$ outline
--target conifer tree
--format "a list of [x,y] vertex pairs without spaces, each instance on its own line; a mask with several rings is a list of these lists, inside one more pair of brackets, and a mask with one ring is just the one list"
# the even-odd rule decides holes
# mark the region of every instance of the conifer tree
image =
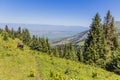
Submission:
[[110,28],[111,26],[111,31],[113,34],[111,35],[113,35],[111,40],[113,41],[113,46],[114,48],[112,49],[117,49],[119,47],[118,34],[116,27],[115,29],[114,18],[112,18],[111,24]]
[[23,34],[22,36],[22,34],[21,27],[18,27],[18,30],[16,32],[16,37],[20,39],[21,41],[22,39]]
[[5,31],[8,32],[9,32],[9,29],[7,25],[5,27]]
[[[120,54],[115,56],[114,56],[111,61],[108,62],[110,63],[107,63],[106,68],[107,70],[112,71],[120,75]],[[119,53],[119,52],[118,51],[118,53]]]
[[14,39],[15,37],[15,32],[13,28],[11,30],[11,38]]
[[78,47],[77,52],[78,61],[83,62],[83,54],[81,49],[79,48]]
[[22,27],[18,27],[18,32],[17,30],[18,34],[21,34],[22,33],[21,28]]
[[8,37],[8,33],[5,31],[3,31],[2,36],[3,36],[3,40],[7,41],[9,36]]
[[72,44],[73,43],[68,43],[70,44],[66,44],[64,50],[64,55],[66,59],[68,59],[76,61],[78,60],[75,50]]
[[53,53],[56,57],[59,57],[59,54],[58,49],[59,48],[55,47]]
[[98,13],[95,15],[95,18],[93,18],[93,21],[90,27],[92,29],[89,30],[88,37],[85,42],[84,51],[84,55],[83,53],[84,58],[84,62],[90,64],[94,64],[98,63],[99,59],[103,56],[104,56],[104,48],[105,50],[104,45],[104,37],[103,30],[101,26],[101,22],[100,24],[101,20]]
[[118,40],[118,34],[114,24],[114,19],[111,14],[109,10],[105,18],[103,27],[106,41],[108,46],[109,46],[110,50],[114,50],[114,49],[118,48],[119,45]]
[[24,44],[25,42],[25,44],[29,45],[30,39],[31,39],[29,30],[27,29],[23,29],[22,34],[22,40]]
[[33,36],[30,43],[30,48],[33,50],[38,50],[39,46],[37,37],[34,35]]

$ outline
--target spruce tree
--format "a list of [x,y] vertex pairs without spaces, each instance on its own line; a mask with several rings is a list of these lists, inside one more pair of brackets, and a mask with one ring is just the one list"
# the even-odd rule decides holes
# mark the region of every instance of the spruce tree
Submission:
[[53,51],[54,56],[59,57],[59,55],[58,48],[56,46]]
[[20,34],[21,34],[22,30],[21,32],[21,27],[18,27],[17,33]]
[[[107,63],[106,68],[107,70],[112,71],[120,75],[120,54],[115,56],[114,56],[111,61],[108,62],[110,63]],[[118,51],[117,53],[119,53]]]
[[25,42],[25,44],[29,45],[30,39],[31,39],[29,30],[27,29],[23,29],[22,34],[22,40],[24,44]]
[[84,62],[90,64],[94,64],[98,63],[99,59],[103,56],[104,56],[104,52],[103,54],[104,50],[104,46],[103,48],[104,44],[104,37],[103,30],[101,26],[101,22],[100,24],[101,20],[98,13],[95,15],[95,18],[93,18],[93,21],[90,27],[89,34],[88,32],[88,37],[85,42],[84,51],[84,55],[83,53],[84,58]]
[[108,46],[109,46],[110,50],[113,50],[119,47],[118,38],[118,34],[114,24],[114,19],[111,14],[109,10],[105,18],[103,27],[106,41]]
[[64,50],[64,56],[67,60],[68,59],[76,61],[78,60],[77,55],[75,51],[74,46],[73,47],[72,43],[68,43],[70,44],[66,44]]
[[21,27],[18,27],[18,31],[17,29],[16,33],[17,39],[18,37],[21,41],[22,39],[22,34]]
[[118,34],[116,27],[115,29],[114,18],[112,18],[111,24],[110,28],[111,26],[111,31],[113,34],[112,35],[112,39],[111,39],[113,42],[113,49],[117,49],[119,47]]
[[8,32],[9,32],[9,29],[7,25],[5,27],[5,31]]
[[15,32],[13,28],[10,30],[10,37],[13,39],[15,39]]
[[3,36],[3,40],[6,41],[8,40],[8,36],[9,37],[7,32],[5,31],[3,31],[2,36]]
[[78,61],[83,62],[83,55],[82,50],[83,49],[79,48],[78,47],[77,52]]
[[38,50],[39,48],[38,40],[36,36],[34,34],[33,36],[30,43],[30,48],[33,50]]

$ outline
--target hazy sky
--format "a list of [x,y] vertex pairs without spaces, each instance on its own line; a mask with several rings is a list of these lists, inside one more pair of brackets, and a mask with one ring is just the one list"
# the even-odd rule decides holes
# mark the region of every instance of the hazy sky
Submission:
[[100,12],[99,13],[102,19],[106,14],[107,10],[111,10],[111,12],[117,22],[119,20],[120,22],[120,0],[0,0],[0,23],[22,23],[39,24],[44,24],[61,25],[72,25],[85,26],[89,26],[91,22],[92,19],[96,13],[96,12]]

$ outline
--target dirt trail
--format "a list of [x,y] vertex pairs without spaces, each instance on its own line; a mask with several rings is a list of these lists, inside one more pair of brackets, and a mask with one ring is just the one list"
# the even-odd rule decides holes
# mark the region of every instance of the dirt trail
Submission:
[[36,64],[36,68],[37,72],[36,76],[36,80],[42,80],[40,77],[39,68],[37,59],[37,55],[35,58]]

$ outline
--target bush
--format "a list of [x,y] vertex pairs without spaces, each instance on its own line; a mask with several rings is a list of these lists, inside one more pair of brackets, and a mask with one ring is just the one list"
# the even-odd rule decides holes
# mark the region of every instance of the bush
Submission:
[[7,41],[8,39],[8,33],[7,32],[3,32],[2,34],[3,38],[3,40]]
[[97,73],[93,72],[92,74],[92,78],[93,78],[97,77]]
[[29,73],[28,77],[35,77],[34,71],[30,71],[30,75]]

